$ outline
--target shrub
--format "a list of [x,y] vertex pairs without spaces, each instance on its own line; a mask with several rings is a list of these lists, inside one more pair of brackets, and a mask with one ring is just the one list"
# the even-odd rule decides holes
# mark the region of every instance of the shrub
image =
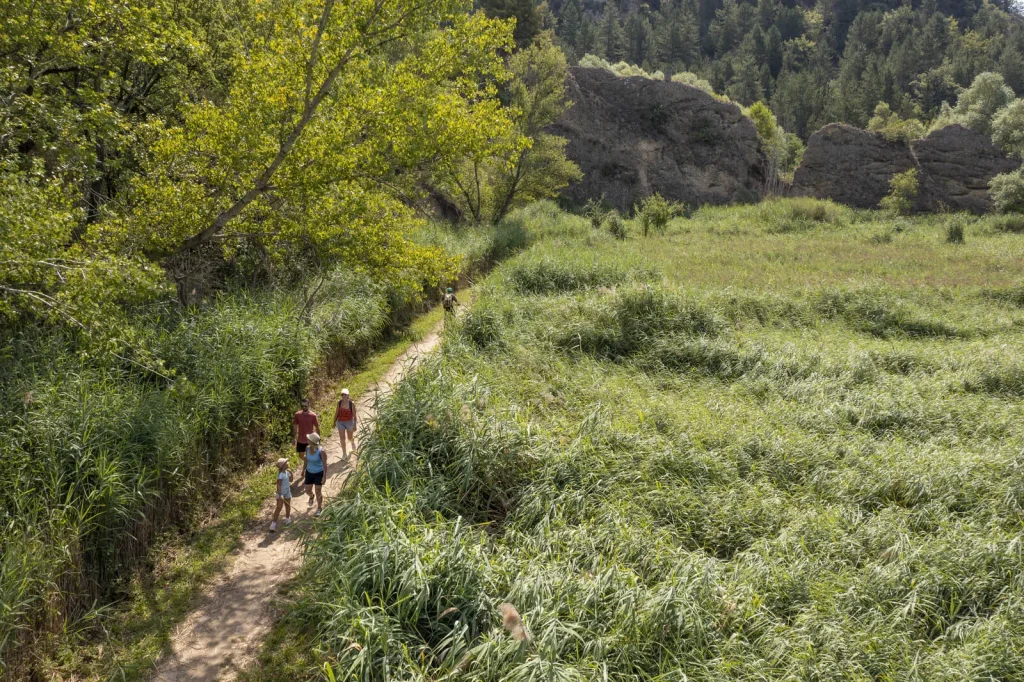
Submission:
[[608,71],[620,77],[640,77],[652,80],[664,80],[664,73],[660,71],[649,73],[640,67],[623,61],[618,62],[613,64],[606,60],[591,54],[586,54],[579,60],[578,65],[587,68],[600,68]]
[[672,74],[671,81],[699,89],[711,95],[717,95],[714,91],[713,87],[709,81],[691,72],[684,71]]
[[998,215],[987,218],[985,222],[990,228],[998,232],[1003,232],[1015,234],[1024,234],[1024,214],[1014,213],[1009,213],[1002,215]]
[[608,214],[606,221],[607,228],[610,234],[615,238],[619,240],[625,240],[628,235],[627,229],[625,223],[617,211],[613,211]]
[[887,140],[891,142],[902,142],[907,143],[925,136],[926,132],[925,126],[917,119],[903,119],[896,113],[892,111],[887,103],[881,102],[875,107],[874,114],[868,124],[868,130],[879,133]]
[[946,226],[946,242],[952,244],[965,244],[965,230],[963,218],[954,218],[949,221]]
[[595,230],[600,228],[604,222],[609,212],[604,205],[603,196],[601,200],[589,199],[586,203],[583,210],[583,215],[589,220],[591,225]]
[[785,233],[805,231],[823,225],[840,225],[849,222],[850,210],[827,200],[821,200],[808,197],[796,197],[794,198],[776,198],[764,201],[757,208],[758,218],[768,233]]
[[918,179],[918,171],[915,167],[904,172],[896,174],[890,179],[890,192],[880,201],[880,207],[897,215],[905,215],[910,213],[917,198],[919,186]]
[[680,207],[667,201],[660,194],[656,193],[643,200],[641,204],[633,206],[640,223],[643,236],[647,237],[652,230],[662,233],[670,220],[681,212]]
[[[551,294],[620,284],[636,273],[620,266],[594,262],[583,262],[578,259],[566,260],[548,257],[520,259],[510,266],[509,279],[516,291],[523,294]],[[639,273],[640,279],[648,279],[648,273]]]
[[1019,170],[998,175],[993,178],[990,184],[989,194],[995,208],[1002,213],[1024,213],[1024,171]]

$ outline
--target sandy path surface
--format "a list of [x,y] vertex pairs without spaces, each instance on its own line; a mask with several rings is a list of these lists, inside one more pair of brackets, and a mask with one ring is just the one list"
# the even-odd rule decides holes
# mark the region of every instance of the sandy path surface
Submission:
[[[293,525],[287,528],[281,522],[277,533],[267,533],[275,502],[273,494],[269,496],[259,517],[245,532],[235,562],[205,590],[194,610],[172,636],[172,650],[158,661],[153,679],[160,682],[230,680],[256,659],[261,643],[273,624],[274,611],[271,607],[280,586],[296,574],[301,562],[301,538],[304,530],[309,532],[315,507],[309,507],[299,485],[293,487],[292,513]],[[439,343],[440,325],[400,356],[367,394],[356,401],[361,428],[374,414],[375,396],[388,393],[392,385],[400,381],[417,360],[430,353]],[[348,471],[341,458],[341,447],[336,431],[332,431],[325,444],[328,460],[327,478],[323,490],[325,499],[334,496],[344,485]],[[334,415],[321,415],[322,427]],[[362,435],[357,431],[357,444]]]

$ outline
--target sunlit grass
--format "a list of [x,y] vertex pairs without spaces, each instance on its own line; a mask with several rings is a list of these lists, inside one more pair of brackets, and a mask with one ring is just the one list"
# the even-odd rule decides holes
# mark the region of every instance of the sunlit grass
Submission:
[[[289,623],[308,645],[290,639],[291,674],[350,679],[919,680],[1024,679],[1024,551],[1019,543],[1024,506],[1020,453],[1024,450],[1024,310],[1019,293],[1024,240],[990,219],[964,220],[965,244],[946,243],[946,216],[900,219],[808,201],[702,210],[656,237],[619,240],[544,205],[531,209],[539,243],[502,266],[481,285],[473,310],[445,336],[444,354],[427,363],[383,405],[376,432],[364,447],[360,477],[346,504],[331,507],[321,535],[310,545]],[[513,641],[501,627],[498,604],[515,604],[533,637],[527,646]],[[275,680],[272,652],[260,680]]]

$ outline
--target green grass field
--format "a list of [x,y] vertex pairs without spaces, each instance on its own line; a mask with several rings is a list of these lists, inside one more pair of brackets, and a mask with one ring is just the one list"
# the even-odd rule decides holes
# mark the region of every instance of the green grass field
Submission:
[[[299,599],[287,620],[303,634],[290,647],[293,672],[359,680],[1024,680],[1024,558],[1020,537],[1024,508],[1024,355],[1024,240],[1011,220],[944,217],[899,220],[808,201],[786,201],[729,209],[706,209],[672,223],[665,235],[620,241],[544,204],[525,215],[536,245],[501,266],[478,289],[475,308],[446,334],[444,349],[388,401],[364,450],[360,479],[345,503],[331,506],[325,530],[308,548]],[[504,601],[517,607],[533,639],[521,645],[503,631],[497,606]],[[946,243],[952,221],[965,225],[966,244]]]

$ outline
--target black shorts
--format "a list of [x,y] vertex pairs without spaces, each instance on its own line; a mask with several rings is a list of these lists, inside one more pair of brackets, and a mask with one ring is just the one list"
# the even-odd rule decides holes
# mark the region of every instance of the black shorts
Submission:
[[308,448],[308,443],[297,443],[296,446],[296,452],[299,453],[305,453],[307,446]]
[[321,486],[323,485],[324,473],[323,471],[315,473],[307,472],[305,473],[304,484],[307,485],[314,485]]

